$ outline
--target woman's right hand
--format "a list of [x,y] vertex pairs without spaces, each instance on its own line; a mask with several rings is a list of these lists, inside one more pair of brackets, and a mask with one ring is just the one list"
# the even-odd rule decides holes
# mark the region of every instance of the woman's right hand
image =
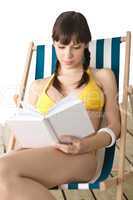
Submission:
[[70,154],[74,154],[74,155],[83,153],[82,152],[81,139],[73,136],[67,135],[62,135],[60,138],[61,143],[58,143],[54,145],[55,148],[60,150],[65,153]]
[[20,96],[17,94],[16,93],[13,97],[13,100],[17,107],[19,104],[20,100]]

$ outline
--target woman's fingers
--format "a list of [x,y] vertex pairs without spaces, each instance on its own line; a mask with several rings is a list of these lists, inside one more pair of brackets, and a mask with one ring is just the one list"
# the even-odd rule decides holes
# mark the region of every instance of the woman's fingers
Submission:
[[68,143],[66,144],[71,143],[74,141],[79,139],[78,138],[74,136],[66,135],[62,135],[60,137],[59,136],[60,142],[64,143]]
[[56,148],[66,153],[75,154],[79,153],[79,147],[75,144],[56,144],[55,147]]

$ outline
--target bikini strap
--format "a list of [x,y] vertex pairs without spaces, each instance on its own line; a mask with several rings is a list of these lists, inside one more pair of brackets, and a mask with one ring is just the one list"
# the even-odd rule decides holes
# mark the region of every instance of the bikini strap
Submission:
[[90,74],[89,72],[91,79],[91,81],[92,79],[94,83],[95,81],[95,84],[99,86],[101,89],[102,87],[99,83],[99,82],[98,80],[97,82],[94,72],[95,74],[98,69],[97,68],[93,68],[93,69],[94,70],[90,69]]
[[46,84],[43,89],[43,93],[45,93],[48,89],[51,84],[51,83],[53,80],[55,74],[52,74],[52,75]]
[[90,78],[90,79],[94,79],[93,73],[91,68],[88,68],[87,71],[86,71]]

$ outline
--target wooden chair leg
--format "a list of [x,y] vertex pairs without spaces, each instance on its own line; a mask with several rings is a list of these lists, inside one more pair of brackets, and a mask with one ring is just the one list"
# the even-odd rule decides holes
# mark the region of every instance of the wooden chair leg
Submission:
[[115,177],[108,179],[100,183],[100,191],[104,191],[111,187],[115,185],[117,185],[118,181],[118,177]]
[[126,141],[127,122],[127,115],[128,97],[128,90],[129,84],[128,86],[129,75],[130,57],[131,39],[131,32],[127,32],[125,51],[125,58],[124,73],[124,77],[123,94],[123,102],[124,103],[120,104],[121,122],[121,128],[120,145],[119,155],[118,174],[118,178],[117,189],[116,200],[122,200],[123,196],[123,187],[124,173],[125,159]]
[[129,99],[131,108],[132,116],[133,118],[133,93],[131,94],[129,94]]
[[118,178],[118,176],[116,176],[112,178],[106,180],[100,183],[100,190],[103,191],[107,190],[109,188],[114,186],[114,185],[118,186],[116,185],[123,183],[124,181],[133,177],[133,168],[131,168],[131,171],[126,171],[124,174],[123,180]]

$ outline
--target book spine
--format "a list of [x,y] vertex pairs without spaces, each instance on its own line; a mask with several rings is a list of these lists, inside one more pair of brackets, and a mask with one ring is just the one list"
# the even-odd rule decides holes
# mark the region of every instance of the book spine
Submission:
[[51,136],[53,137],[56,142],[59,142],[56,132],[51,124],[49,119],[48,118],[44,118],[45,124],[47,127]]

